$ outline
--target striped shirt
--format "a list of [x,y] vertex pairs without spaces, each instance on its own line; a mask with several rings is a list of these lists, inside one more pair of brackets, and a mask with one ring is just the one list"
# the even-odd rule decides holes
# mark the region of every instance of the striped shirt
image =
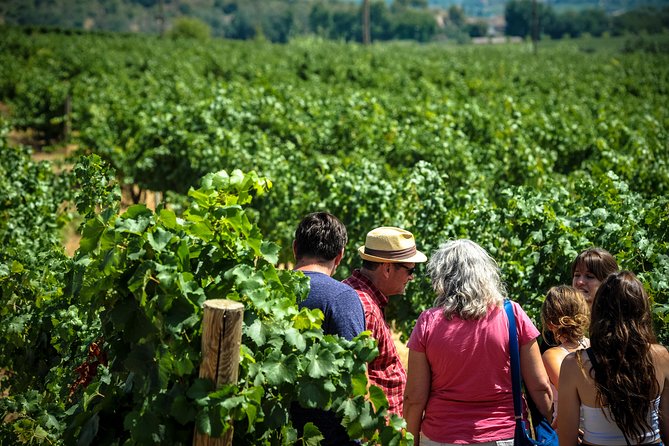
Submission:
[[389,327],[384,318],[383,310],[388,302],[388,298],[366,277],[356,269],[350,277],[343,281],[357,291],[364,309],[367,330],[371,331],[373,337],[378,343],[379,355],[368,364],[368,374],[370,383],[379,387],[385,392],[389,403],[389,412],[402,416],[404,390],[406,385],[406,373],[400,360],[398,352],[393,341]]

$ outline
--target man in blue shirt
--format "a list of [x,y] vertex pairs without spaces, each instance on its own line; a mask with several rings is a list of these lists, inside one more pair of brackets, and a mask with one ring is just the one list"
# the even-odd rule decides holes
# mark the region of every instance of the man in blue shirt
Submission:
[[[322,327],[325,334],[335,334],[350,340],[365,330],[365,318],[362,304],[355,290],[331,277],[342,260],[347,239],[346,227],[334,216],[326,212],[315,212],[304,217],[296,229],[293,250],[296,261],[295,269],[303,272],[310,280],[310,291],[308,297],[298,305],[312,309],[319,308],[325,316]],[[305,424],[310,421],[316,425],[324,436],[323,445],[355,445],[359,443],[350,440],[339,418],[332,412],[319,409],[306,409],[294,403],[291,410],[294,427],[301,433]]]

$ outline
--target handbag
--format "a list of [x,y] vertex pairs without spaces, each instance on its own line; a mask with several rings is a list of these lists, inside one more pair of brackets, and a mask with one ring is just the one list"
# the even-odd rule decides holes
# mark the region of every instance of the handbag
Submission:
[[514,407],[514,412],[516,423],[514,437],[514,446],[558,446],[558,436],[548,420],[544,417],[540,416],[538,422],[534,424],[535,435],[536,439],[532,437],[521,415],[521,381],[518,337],[516,327],[516,322],[511,301],[505,298],[504,307],[509,323],[509,340],[511,363],[510,371],[512,379],[512,388]]

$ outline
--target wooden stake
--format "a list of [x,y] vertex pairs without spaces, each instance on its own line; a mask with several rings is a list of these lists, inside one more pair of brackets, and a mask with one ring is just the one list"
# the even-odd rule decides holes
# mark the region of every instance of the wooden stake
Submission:
[[[200,378],[207,378],[215,382],[217,389],[224,384],[233,384],[237,382],[239,365],[243,315],[244,307],[241,303],[223,299],[205,300],[204,307],[202,342],[202,360],[199,374]],[[232,445],[233,430],[231,425],[229,430],[220,438],[213,438],[198,432],[196,427],[192,446],[228,446]]]

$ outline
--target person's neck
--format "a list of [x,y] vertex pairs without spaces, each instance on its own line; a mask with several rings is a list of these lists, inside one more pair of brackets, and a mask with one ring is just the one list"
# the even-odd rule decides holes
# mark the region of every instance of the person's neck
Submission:
[[359,273],[370,281],[375,284],[376,283],[374,271],[365,269],[360,267],[359,272]]
[[304,260],[297,263],[294,268],[295,270],[304,271],[317,272],[332,276],[336,270],[336,266],[333,261],[326,262],[322,262],[311,260]]
[[370,270],[362,268],[358,272],[365,277],[380,291],[384,294],[386,293],[383,289],[383,279],[379,277],[378,270]]
[[584,346],[583,341],[583,339],[579,340],[567,340],[561,341],[561,342],[560,346],[569,350],[571,350],[581,348]]

